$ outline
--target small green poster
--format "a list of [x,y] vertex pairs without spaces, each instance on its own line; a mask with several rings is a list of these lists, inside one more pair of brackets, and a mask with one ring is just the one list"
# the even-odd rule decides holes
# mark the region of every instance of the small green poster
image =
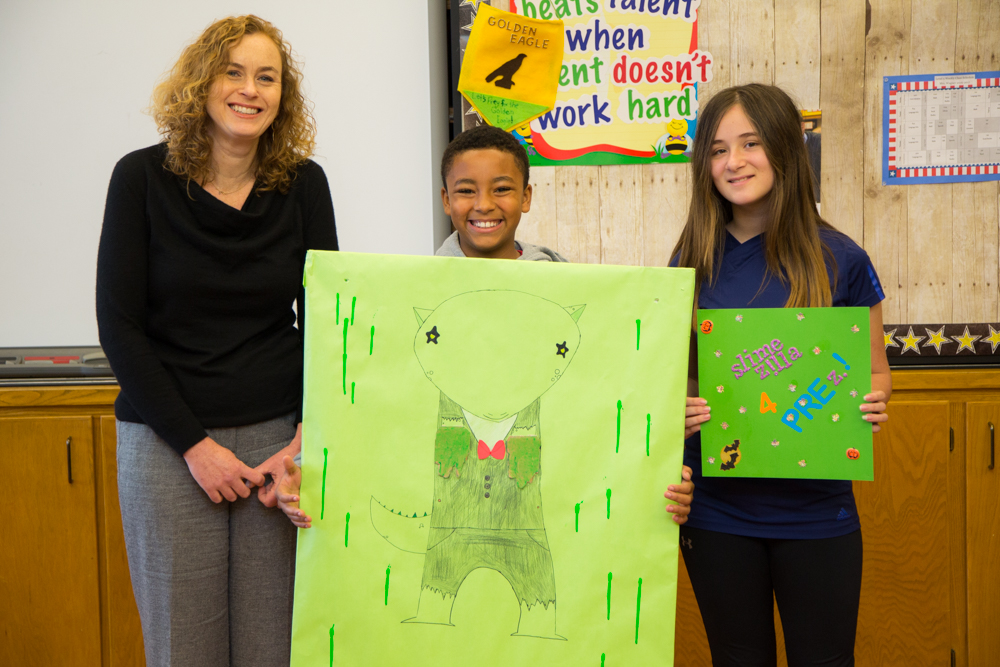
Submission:
[[306,329],[301,504],[314,526],[298,534],[291,667],[354,666],[672,665],[679,527],[665,510],[664,490],[681,479],[683,422],[694,270],[311,251],[306,260]]
[[704,476],[725,477],[873,480],[872,439],[871,424],[863,420],[859,407],[872,388],[868,308],[749,308],[745,309],[703,309],[698,311],[698,336],[699,392],[712,408],[712,419],[702,426],[702,467]]

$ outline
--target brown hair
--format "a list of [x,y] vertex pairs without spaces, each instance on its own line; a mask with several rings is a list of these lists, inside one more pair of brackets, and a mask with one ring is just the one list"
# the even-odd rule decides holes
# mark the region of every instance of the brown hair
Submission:
[[679,258],[679,266],[696,268],[696,298],[702,284],[706,279],[713,283],[718,277],[718,265],[725,242],[725,227],[732,219],[732,205],[715,188],[711,172],[711,150],[713,141],[723,116],[734,106],[741,107],[757,134],[774,174],[774,182],[770,196],[770,216],[766,231],[764,247],[766,264],[771,274],[789,286],[789,297],[785,307],[831,306],[832,302],[831,280],[827,270],[828,261],[836,281],[836,263],[829,249],[819,236],[819,227],[832,228],[816,211],[811,168],[803,139],[800,114],[789,96],[779,88],[761,84],[750,84],[721,90],[699,112],[692,161],[693,191],[686,224],[671,255]]
[[315,123],[302,91],[302,75],[281,32],[270,23],[252,15],[224,18],[209,26],[196,41],[186,48],[177,62],[155,90],[150,111],[168,148],[166,167],[178,176],[203,183],[211,178],[210,162],[212,143],[208,131],[211,121],[206,112],[206,103],[212,83],[225,72],[230,56],[230,49],[248,34],[264,34],[274,42],[281,56],[281,97],[278,113],[270,128],[259,139],[256,158],[259,189],[287,192],[295,176],[295,168],[312,154],[315,144]]

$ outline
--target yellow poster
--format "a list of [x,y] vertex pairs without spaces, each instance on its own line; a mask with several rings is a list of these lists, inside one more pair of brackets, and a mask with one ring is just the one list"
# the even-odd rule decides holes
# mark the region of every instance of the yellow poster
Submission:
[[510,0],[510,11],[518,15],[518,20],[546,19],[563,21],[563,59],[557,75],[558,90],[552,107],[537,115],[533,120],[514,129],[514,134],[525,145],[532,166],[664,163],[690,161],[699,104],[699,84],[711,81],[713,57],[698,48],[697,23],[699,0]]
[[563,59],[564,27],[562,21],[532,19],[502,11],[482,3],[477,13],[461,67],[458,89],[489,124],[508,130],[526,123],[544,112],[551,110],[556,99],[559,74]]

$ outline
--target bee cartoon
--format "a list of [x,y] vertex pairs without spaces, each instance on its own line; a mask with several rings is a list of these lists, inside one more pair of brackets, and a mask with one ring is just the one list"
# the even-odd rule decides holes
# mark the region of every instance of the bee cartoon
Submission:
[[667,133],[658,139],[657,144],[660,148],[659,152],[661,157],[666,157],[667,154],[677,156],[681,155],[688,150],[690,140],[687,135],[688,127],[687,120],[674,118],[669,121],[666,126]]

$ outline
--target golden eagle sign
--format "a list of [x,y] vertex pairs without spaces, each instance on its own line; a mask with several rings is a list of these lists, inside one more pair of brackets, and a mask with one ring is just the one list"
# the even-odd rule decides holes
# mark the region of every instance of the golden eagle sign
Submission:
[[552,109],[555,103],[564,48],[563,21],[533,19],[502,11],[482,3],[476,16],[462,64],[458,89],[488,124],[508,130],[522,125]]

